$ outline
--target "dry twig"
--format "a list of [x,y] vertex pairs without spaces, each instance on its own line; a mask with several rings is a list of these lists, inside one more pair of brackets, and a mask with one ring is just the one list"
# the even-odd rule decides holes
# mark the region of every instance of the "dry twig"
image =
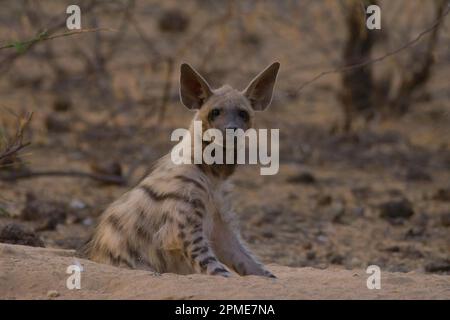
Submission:
[[6,45],[0,46],[0,50],[5,49],[11,48],[15,48],[19,53],[22,53],[29,49],[34,44],[39,42],[46,41],[58,38],[87,33],[102,31],[117,31],[109,28],[90,28],[88,29],[84,29],[69,31],[57,34],[49,35],[47,31],[42,32],[38,34],[35,38],[29,40],[23,41],[17,41]]
[[361,62],[355,64],[342,66],[337,68],[321,72],[312,78],[304,82],[297,88],[297,92],[299,92],[309,85],[313,83],[323,77],[330,74],[337,73],[346,72],[355,69],[359,68],[385,60],[385,59],[397,54],[406,49],[414,45],[422,39],[426,35],[436,29],[441,23],[445,17],[449,14],[450,10],[450,5],[447,5],[447,9],[443,13],[432,25],[423,31],[418,34],[414,39],[406,43],[400,47],[383,55],[379,57]]
[[6,159],[14,157],[18,154],[18,152],[30,144],[30,142],[24,142],[24,132],[32,118],[33,112],[29,112],[24,115],[18,117],[18,126],[16,131],[14,135],[11,139],[5,139],[5,144],[0,151],[0,163]]
[[99,182],[111,184],[122,185],[127,185],[126,179],[120,176],[108,175],[99,174],[79,171],[74,171],[70,170],[66,171],[56,171],[31,171],[15,172],[3,175],[0,175],[0,179],[6,181],[15,181],[21,179],[25,179],[41,177],[50,177],[48,176],[57,177],[70,177],[89,178]]

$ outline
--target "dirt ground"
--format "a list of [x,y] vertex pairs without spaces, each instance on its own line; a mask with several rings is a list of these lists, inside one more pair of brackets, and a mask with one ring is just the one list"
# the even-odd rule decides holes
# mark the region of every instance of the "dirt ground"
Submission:
[[[280,129],[280,171],[275,176],[260,176],[258,166],[242,166],[231,179],[235,185],[235,208],[241,222],[242,235],[254,253],[281,275],[278,283],[253,277],[213,280],[209,277],[165,275],[155,278],[142,273],[102,266],[84,260],[85,268],[95,270],[89,289],[74,293],[42,284],[41,280],[61,283],[64,272],[62,266],[72,259],[69,252],[0,245],[0,298],[45,298],[48,290],[57,290],[63,298],[206,298],[209,286],[217,281],[225,288],[216,298],[274,298],[273,292],[283,292],[283,298],[450,298],[450,250],[450,53],[448,45],[450,25],[446,18],[435,55],[436,65],[426,89],[429,98],[417,102],[403,118],[377,118],[367,126],[357,123],[354,132],[345,133],[335,130],[342,117],[336,92],[340,84],[339,75],[332,73],[297,93],[300,84],[334,65],[340,54],[335,43],[342,43],[345,33],[331,2],[326,1],[320,6],[309,2],[286,19],[288,8],[268,12],[261,3],[251,10],[244,5],[230,22],[210,26],[210,32],[199,36],[200,45],[183,47],[211,16],[211,10],[192,1],[184,9],[191,18],[187,34],[165,34],[158,30],[156,18],[163,10],[175,6],[173,2],[150,5],[139,0],[134,15],[159,54],[150,57],[151,51],[131,23],[118,40],[108,33],[81,35],[45,42],[11,63],[0,77],[0,124],[7,131],[14,127],[15,117],[6,110],[35,112],[26,137],[32,142],[22,153],[18,164],[0,167],[0,242],[57,249],[78,249],[92,232],[98,217],[107,205],[135,184],[148,170],[154,161],[171,150],[171,130],[189,125],[192,115],[178,100],[178,64],[186,60],[204,73],[215,87],[225,82],[240,88],[272,60],[280,60],[281,68],[273,102],[266,112],[258,114],[258,127]],[[11,3],[0,15],[0,39],[31,38],[34,24],[46,22],[21,17],[20,5]],[[49,170],[117,173],[127,180],[125,185],[108,184],[81,177],[42,176],[11,181],[1,178],[12,174]],[[402,43],[408,15],[422,2],[410,1],[398,20],[388,9],[385,22],[391,27],[390,38],[376,52],[392,49]],[[85,19],[85,27],[97,25],[120,29],[122,11],[111,8],[98,8]],[[386,274],[386,288],[379,292],[366,290],[364,269],[374,263]],[[160,117],[167,70],[163,56],[178,49],[181,53],[175,60],[163,122]],[[424,18],[410,26],[409,39],[430,22],[432,10],[423,10]],[[315,15],[325,16],[330,13],[336,32],[330,33],[325,24],[311,28]],[[410,56],[408,52],[375,65],[380,73]],[[64,4],[42,5],[48,16],[64,9]],[[157,296],[146,289],[149,285],[167,289]],[[218,19],[225,9],[219,6],[213,18]],[[2,51],[0,57],[8,60],[9,54]],[[31,274],[20,275],[25,270],[36,270]],[[274,289],[264,294],[263,287]],[[189,290],[193,282],[200,284]]]
[[[74,257],[73,251],[36,248],[14,245],[0,244],[0,265],[5,272],[0,275],[0,292],[4,298],[11,299],[172,299],[180,300],[193,299],[450,299],[450,280],[448,276],[436,275],[424,275],[416,272],[402,273],[382,273],[381,288],[370,290],[366,287],[367,274],[361,269],[350,271],[337,267],[333,267],[323,270],[308,267],[302,268],[293,268],[271,264],[267,267],[277,275],[278,279],[270,279],[254,276],[224,278],[211,276],[197,275],[182,276],[174,274],[153,275],[148,272],[123,269],[95,263]],[[67,277],[66,268],[75,263],[83,267],[80,280],[80,289],[69,290],[66,286]]]

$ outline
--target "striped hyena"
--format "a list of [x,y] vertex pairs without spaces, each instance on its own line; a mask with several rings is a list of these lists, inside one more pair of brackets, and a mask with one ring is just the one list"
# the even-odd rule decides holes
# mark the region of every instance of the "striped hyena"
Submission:
[[[235,164],[174,164],[169,154],[158,161],[152,172],[135,187],[109,206],[102,215],[93,236],[84,249],[89,258],[95,261],[133,268],[152,270],[160,273],[169,272],[181,274],[200,273],[229,276],[229,268],[241,275],[258,275],[275,277],[247,251],[240,237],[229,197],[230,186],[226,179],[234,172]],[[255,111],[265,110],[270,103],[280,63],[273,63],[251,81],[247,88],[242,92],[234,89],[227,85],[215,90],[211,89],[207,82],[188,64],[181,64],[180,89],[181,101],[187,108],[197,110],[193,120],[202,121],[203,132],[209,128],[215,128],[223,132],[227,129],[250,129],[252,125]]]

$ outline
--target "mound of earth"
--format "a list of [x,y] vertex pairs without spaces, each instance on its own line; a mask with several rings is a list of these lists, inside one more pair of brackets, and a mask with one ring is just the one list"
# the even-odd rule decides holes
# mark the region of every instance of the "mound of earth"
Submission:
[[[271,271],[278,276],[277,280],[253,276],[224,278],[216,276],[195,275],[155,274],[145,271],[118,268],[78,258],[73,250],[50,249],[8,244],[0,244],[0,299],[7,299],[450,299],[450,277],[445,275],[431,275],[414,272],[404,273],[381,272],[381,289],[368,290],[366,283],[369,275],[363,270],[348,270],[337,268],[320,269],[308,268],[294,268],[275,265],[268,266]],[[77,265],[82,267],[80,289],[68,289],[66,283],[71,274],[67,273],[67,268],[71,265]]]

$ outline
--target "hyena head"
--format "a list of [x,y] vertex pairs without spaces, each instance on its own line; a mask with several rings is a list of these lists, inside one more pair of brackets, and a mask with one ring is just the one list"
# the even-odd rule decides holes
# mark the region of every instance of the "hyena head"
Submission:
[[272,98],[273,90],[280,64],[276,62],[269,66],[253,79],[244,91],[237,90],[227,85],[225,85],[218,89],[212,89],[203,77],[188,64],[181,64],[180,83],[180,95],[182,103],[189,109],[197,110],[194,120],[202,120],[203,132],[211,128],[218,129],[225,135],[226,128],[232,130],[241,129],[246,130],[253,127],[254,111],[261,111],[266,109],[270,105]]

